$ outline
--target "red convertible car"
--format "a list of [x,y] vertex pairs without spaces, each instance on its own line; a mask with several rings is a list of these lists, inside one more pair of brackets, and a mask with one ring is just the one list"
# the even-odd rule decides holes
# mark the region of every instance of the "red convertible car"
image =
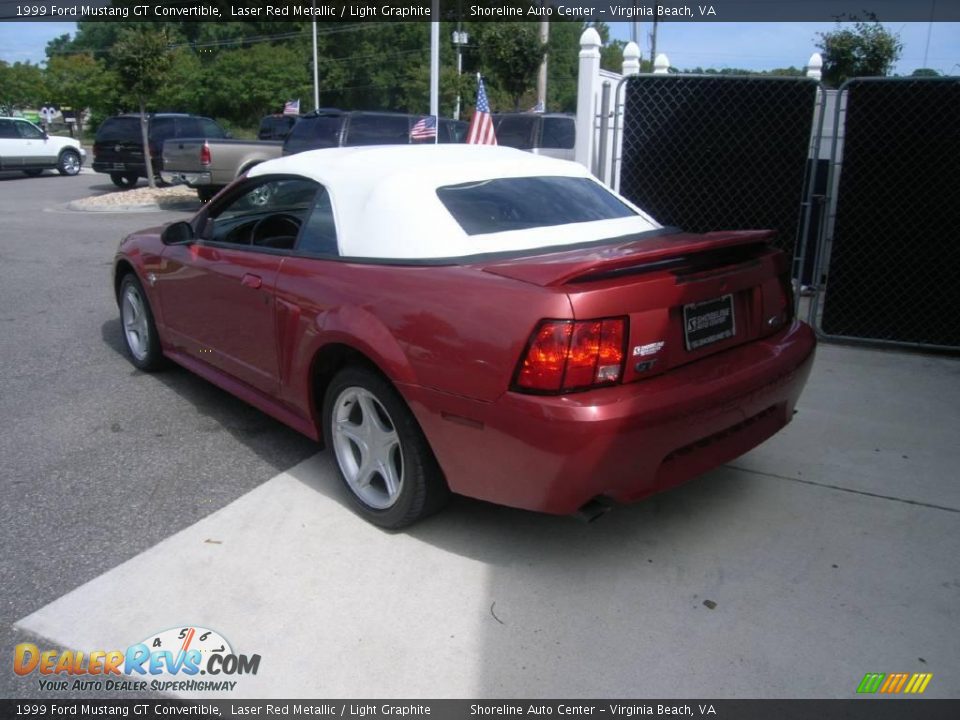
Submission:
[[169,358],[331,449],[359,514],[382,527],[401,528],[439,509],[451,492],[539,512],[592,515],[614,503],[634,501],[682,482],[749,451],[788,423],[813,361],[815,339],[810,327],[794,319],[787,260],[764,231],[717,232],[699,235],[664,227],[595,180],[582,166],[506,148],[454,145],[322,149],[265,162],[227,188],[188,221],[145,230],[123,239],[116,257],[114,280],[126,344],[134,366],[153,371]]

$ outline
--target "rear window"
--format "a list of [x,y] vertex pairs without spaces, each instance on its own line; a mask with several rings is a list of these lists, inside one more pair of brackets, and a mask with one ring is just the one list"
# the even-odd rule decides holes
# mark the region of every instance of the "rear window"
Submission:
[[291,129],[297,120],[297,116],[290,115],[284,116],[269,116],[262,119],[258,133],[258,139],[264,140],[279,139],[284,139]]
[[388,144],[406,144],[410,142],[409,134],[411,125],[409,116],[375,115],[354,115],[350,120],[347,138],[344,145],[353,146],[358,146]]
[[284,152],[293,153],[310,149],[327,148],[339,146],[339,136],[343,120],[343,115],[331,115],[327,116],[311,117],[304,118],[295,124],[287,137],[284,147]]
[[563,177],[527,177],[523,178],[505,178],[440,187],[436,190],[439,199],[468,235],[473,235],[636,216],[635,212],[614,195],[589,178]]
[[468,123],[464,121],[460,121],[441,119],[439,141],[441,143],[463,143],[466,136],[468,128]]
[[217,138],[221,139],[225,137],[225,133],[219,125],[208,118],[194,117],[178,118],[177,137],[186,138],[200,137],[207,138]]
[[495,130],[498,144],[505,146],[528,150],[535,146],[535,133],[538,116],[502,116]]
[[139,118],[128,117],[122,118],[119,117],[106,119],[100,126],[96,134],[95,142],[119,142],[136,141],[141,138]]
[[177,136],[176,131],[176,127],[174,118],[155,118],[150,120],[149,131],[149,136],[150,140],[157,142],[163,141]]
[[544,117],[540,147],[546,149],[572,149],[575,145],[575,122],[573,118]]

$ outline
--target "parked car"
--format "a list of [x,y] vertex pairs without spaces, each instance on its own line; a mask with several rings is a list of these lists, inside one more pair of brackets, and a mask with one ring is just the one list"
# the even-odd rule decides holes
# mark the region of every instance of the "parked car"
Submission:
[[[95,171],[108,174],[115,185],[122,188],[135,186],[139,179],[148,177],[144,158],[139,114],[128,114],[108,118],[98,127],[93,148],[93,167]],[[163,163],[161,149],[164,142],[174,138],[225,138],[230,136],[215,122],[209,118],[177,113],[156,113],[148,116],[148,142],[153,171],[156,177],[161,178]]]
[[494,115],[494,125],[498,144],[529,151],[538,154],[561,159],[573,160],[576,135],[575,116],[556,113],[503,113]]
[[260,162],[282,156],[283,143],[279,140],[210,139],[201,137],[165,140],[162,147],[163,169],[160,174],[163,181],[175,184],[182,183],[197,190],[199,199],[206,202],[225,186]]
[[[288,155],[308,150],[334,147],[394,144],[418,144],[417,140],[411,138],[412,127],[424,116],[415,114],[327,109],[303,115],[284,141],[283,154]],[[439,118],[438,129],[438,143],[463,143],[467,131],[468,123],[447,118]]]
[[52,136],[26,119],[10,117],[0,117],[0,170],[18,170],[32,176],[39,175],[46,169],[57,169],[61,175],[73,176],[79,173],[86,155],[78,140],[66,137]]
[[284,140],[298,120],[300,115],[279,113],[270,115],[261,118],[257,136],[259,140]]
[[122,241],[115,259],[114,284],[126,346],[134,366],[152,372],[169,358],[330,448],[357,512],[378,526],[401,528],[439,509],[451,492],[536,511],[593,515],[612,502],[631,502],[683,482],[746,452],[788,424],[812,364],[816,337],[808,326],[794,318],[787,257],[769,244],[769,230],[690,234],[661,226],[640,209],[599,183],[582,166],[501,147],[431,145],[411,147],[339,148],[302,153],[259,164],[188,220],[136,232]]

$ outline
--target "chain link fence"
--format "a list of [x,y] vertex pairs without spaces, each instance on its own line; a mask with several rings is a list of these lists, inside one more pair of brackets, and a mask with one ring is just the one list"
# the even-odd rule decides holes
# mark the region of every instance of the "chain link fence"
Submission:
[[625,99],[619,191],[665,225],[674,225],[695,233],[723,229],[775,229],[778,234],[776,244],[792,255],[809,212],[804,199],[810,194],[810,158],[817,152],[813,147],[819,136],[812,130],[820,97],[818,82],[807,78],[764,78],[733,76],[641,75],[625,79],[623,89]]
[[837,128],[844,128],[834,143],[830,184],[831,207],[817,261],[816,278],[827,277],[821,301],[819,293],[811,305],[810,318],[823,337],[960,350],[960,293],[957,288],[960,269],[960,78],[946,79],[854,79],[840,89],[837,105]]

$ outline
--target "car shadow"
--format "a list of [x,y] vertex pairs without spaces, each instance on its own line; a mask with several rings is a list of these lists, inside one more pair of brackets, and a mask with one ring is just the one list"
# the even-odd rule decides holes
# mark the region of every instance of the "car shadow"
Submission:
[[[666,537],[698,532],[742,503],[744,488],[741,472],[723,466],[688,483],[635,504],[614,506],[610,512],[589,524],[572,516],[557,516],[511,508],[456,495],[440,513],[401,531],[383,531],[401,533],[442,550],[494,566],[515,566],[520,548],[531,554],[531,562],[556,568],[597,560],[610,561],[610,546],[616,546],[620,557],[628,546],[631,564],[641,555],[652,564]],[[289,472],[296,480],[342,506],[345,513],[353,513],[351,497],[340,479],[331,450],[324,450],[316,463],[299,463],[322,449],[317,443],[172,362],[169,369],[150,375],[193,405],[201,417],[213,421],[280,472]],[[102,325],[103,342],[126,361],[126,352],[119,319],[111,319]],[[495,536],[496,542],[482,541]]]
[[47,170],[39,175],[27,175],[22,171],[11,170],[9,171],[0,171],[0,182],[13,180],[36,181],[41,181],[54,178],[64,178],[55,170]]
[[[669,538],[701,533],[719,518],[736,515],[748,495],[743,471],[723,466],[679,486],[630,505],[615,505],[609,512],[590,522],[571,516],[558,516],[512,508],[453,494],[448,504],[441,512],[410,527],[397,531],[383,530],[389,534],[404,534],[442,550],[493,566],[515,566],[520,556],[528,552],[532,563],[558,569],[596,560],[606,564],[616,555],[633,565],[641,555],[644,562],[653,563]],[[328,448],[317,461],[290,468],[287,472],[304,485],[341,505],[345,512],[353,512],[353,503],[338,473],[333,453]],[[367,522],[358,516],[356,522]]]
[[[197,412],[196,423],[198,432],[226,431],[279,473],[317,452],[319,447],[315,442],[196,375],[171,362],[167,368],[150,376],[191,404]],[[127,357],[119,317],[103,322],[101,333],[104,344],[127,361]],[[130,366],[132,375],[142,373]]]

